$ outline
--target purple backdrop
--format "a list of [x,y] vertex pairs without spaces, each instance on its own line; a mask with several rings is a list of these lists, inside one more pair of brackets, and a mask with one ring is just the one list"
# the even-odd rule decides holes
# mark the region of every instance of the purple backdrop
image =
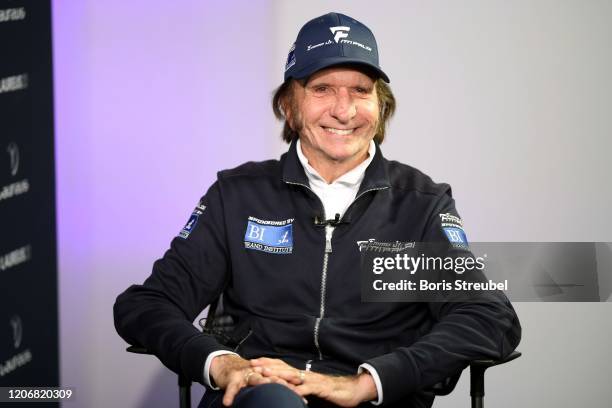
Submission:
[[[76,406],[160,406],[175,402],[175,379],[152,358],[128,355],[112,324],[112,305],[117,294],[132,283],[141,282],[150,272],[152,262],[163,253],[172,238],[180,230],[197,200],[214,180],[216,171],[248,160],[269,158],[277,135],[268,101],[273,87],[280,78],[282,63],[274,65],[270,58],[268,23],[270,8],[265,1],[236,3],[191,1],[180,2],[144,1],[112,1],[53,2],[53,25],[57,150],[57,171],[62,383],[77,390]],[[273,78],[269,72],[278,72],[279,78]]]

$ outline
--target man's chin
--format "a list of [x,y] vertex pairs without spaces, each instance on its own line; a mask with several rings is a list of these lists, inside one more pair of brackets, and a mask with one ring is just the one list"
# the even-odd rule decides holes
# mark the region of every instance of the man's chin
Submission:
[[354,152],[340,151],[342,152],[331,152],[328,156],[328,157],[332,162],[340,164],[348,162],[355,160],[359,160],[358,159]]

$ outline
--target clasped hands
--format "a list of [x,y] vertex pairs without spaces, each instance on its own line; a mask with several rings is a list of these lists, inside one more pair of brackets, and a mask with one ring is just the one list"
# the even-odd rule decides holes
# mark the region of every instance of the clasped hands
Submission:
[[325,399],[337,405],[345,407],[353,407],[364,401],[376,400],[377,396],[376,388],[372,376],[366,372],[352,376],[341,376],[327,375],[309,371],[299,370],[289,365],[282,360],[262,357],[257,359],[247,360],[235,355],[228,354],[214,357],[210,367],[210,375],[218,387],[225,390],[223,404],[230,407],[241,388],[269,383],[276,383],[286,386],[306,401],[305,398],[310,395]]

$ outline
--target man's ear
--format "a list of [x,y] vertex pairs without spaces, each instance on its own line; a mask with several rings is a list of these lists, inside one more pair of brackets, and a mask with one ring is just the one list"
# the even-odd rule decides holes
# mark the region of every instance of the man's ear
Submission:
[[[291,91],[287,94],[286,94],[281,98],[280,103],[281,109],[285,118],[285,120],[289,127],[293,130],[295,130],[293,123],[293,112],[291,108],[291,102],[290,98],[294,97]],[[289,86],[294,86],[293,84]]]
[[289,96],[285,95],[284,96],[280,101],[280,107],[284,117],[287,122],[290,122],[291,115],[291,111],[290,106],[288,101],[288,97]]

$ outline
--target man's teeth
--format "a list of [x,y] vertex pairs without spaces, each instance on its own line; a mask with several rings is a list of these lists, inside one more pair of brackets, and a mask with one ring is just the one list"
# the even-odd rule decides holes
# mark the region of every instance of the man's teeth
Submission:
[[335,134],[342,135],[348,135],[352,133],[353,133],[354,129],[348,129],[344,130],[342,129],[328,128],[326,127],[325,129],[330,132]]

